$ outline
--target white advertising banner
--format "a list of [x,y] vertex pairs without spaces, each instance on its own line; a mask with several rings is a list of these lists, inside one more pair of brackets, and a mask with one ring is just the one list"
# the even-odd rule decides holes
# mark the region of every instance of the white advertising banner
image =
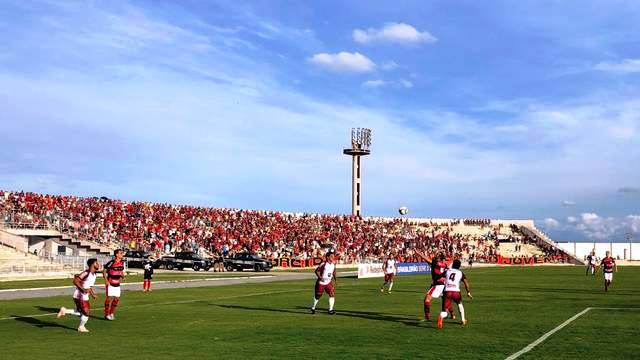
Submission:
[[358,278],[365,278],[384,277],[384,275],[381,263],[374,263],[370,264],[358,264]]

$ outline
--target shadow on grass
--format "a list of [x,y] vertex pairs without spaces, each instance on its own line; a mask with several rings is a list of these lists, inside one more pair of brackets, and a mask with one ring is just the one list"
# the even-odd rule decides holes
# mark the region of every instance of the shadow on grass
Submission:
[[[42,306],[34,306],[34,308],[47,313],[57,313],[59,310],[59,308],[54,308]],[[90,314],[88,318],[102,320],[107,320],[102,316],[98,316]],[[74,309],[72,308],[66,308],[69,309]]]
[[76,331],[76,329],[59,323],[48,321],[42,320],[37,318],[25,316],[20,316],[12,315],[15,321],[17,321],[29,324],[39,328],[61,328]]
[[[394,322],[397,323],[401,323],[407,326],[422,327],[420,321],[414,318],[403,316],[373,312],[339,309],[334,316],[350,317],[359,318],[370,320]],[[311,315],[309,308],[303,307],[298,307],[294,309],[276,308],[252,307],[246,306],[213,304],[211,305],[229,309],[243,310],[260,311],[297,314]],[[323,311],[319,309],[316,311],[320,312]]]

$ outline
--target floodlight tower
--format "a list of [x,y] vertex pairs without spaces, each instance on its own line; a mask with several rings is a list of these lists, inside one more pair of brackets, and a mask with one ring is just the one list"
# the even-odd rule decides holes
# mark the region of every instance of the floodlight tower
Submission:
[[343,150],[343,154],[352,156],[352,215],[356,216],[360,216],[361,210],[361,156],[365,156],[370,154],[371,136],[371,130],[366,128],[353,128],[351,132],[351,148],[345,149]]

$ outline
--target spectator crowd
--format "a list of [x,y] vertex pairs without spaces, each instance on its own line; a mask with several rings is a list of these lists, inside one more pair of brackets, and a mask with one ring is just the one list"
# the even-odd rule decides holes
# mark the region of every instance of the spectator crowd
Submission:
[[142,202],[128,202],[106,198],[48,195],[25,192],[0,192],[0,213],[5,223],[54,228],[75,237],[86,239],[108,246],[148,251],[158,255],[180,251],[193,251],[214,256],[231,256],[237,252],[252,252],[267,258],[291,257],[304,260],[323,255],[329,249],[335,250],[343,263],[378,261],[393,252],[402,261],[420,261],[413,250],[418,249],[431,256],[443,251],[447,257],[456,257],[479,261],[487,260],[498,255],[499,235],[502,230],[509,231],[509,239],[522,237],[517,226],[492,225],[490,220],[480,219],[450,220],[445,222],[417,221],[393,218],[367,218],[339,215],[305,214],[201,207]]

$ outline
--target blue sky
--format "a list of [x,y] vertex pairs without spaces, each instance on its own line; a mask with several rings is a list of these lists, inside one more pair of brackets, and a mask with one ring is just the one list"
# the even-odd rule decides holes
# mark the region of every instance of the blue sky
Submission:
[[341,154],[351,127],[371,127],[373,134],[372,155],[363,160],[363,211],[366,215],[391,216],[401,204],[409,207],[412,216],[435,217],[532,218],[556,240],[621,240],[627,231],[640,232],[640,10],[640,4],[632,1],[404,1],[243,2],[235,1],[4,1],[0,7],[0,139],[4,146],[0,161],[0,188],[225,207],[332,213],[350,212],[350,160]]

